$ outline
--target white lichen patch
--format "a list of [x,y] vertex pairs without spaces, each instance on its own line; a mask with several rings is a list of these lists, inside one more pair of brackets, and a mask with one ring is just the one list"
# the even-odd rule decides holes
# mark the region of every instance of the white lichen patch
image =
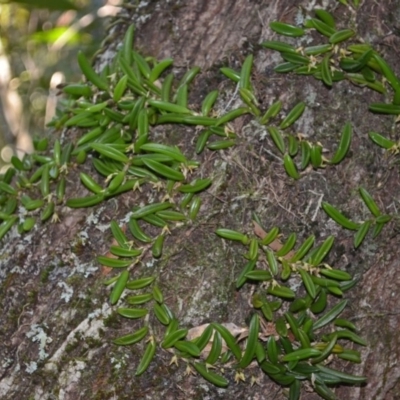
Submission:
[[85,231],[80,231],[82,232],[78,232],[80,233],[78,234],[80,238],[83,245],[85,245],[87,242],[89,238],[89,236],[87,232]]
[[73,288],[64,282],[58,282],[57,285],[63,289],[63,291],[61,294],[61,299],[65,300],[66,303],[68,303],[71,299],[73,295],[74,291]]
[[98,269],[98,267],[92,263],[81,263],[79,258],[76,254],[72,253],[70,254],[69,255],[69,259],[64,261],[74,264],[73,265],[74,267],[70,270],[69,277],[73,276],[77,274],[81,274],[85,278],[89,277],[89,276],[94,274]]
[[10,358],[7,357],[2,360],[0,366],[1,364],[1,368],[5,369],[12,365],[13,361],[13,360],[14,359]]
[[132,214],[134,213],[132,212],[128,212],[125,216],[125,217],[121,219],[121,222],[124,223],[128,223]]
[[112,356],[110,360],[113,367],[116,371],[120,371],[119,370],[127,365],[127,360],[129,359],[129,355],[127,354],[123,354],[122,356],[117,358],[113,357]]
[[[30,331],[27,332],[26,335],[32,342],[38,342],[39,344],[39,356],[38,360],[43,360],[48,357],[48,353],[44,350],[47,344],[52,342],[52,339],[49,337],[41,326],[37,324],[32,324],[31,327]],[[46,324],[43,324],[43,327],[48,328]]]
[[104,303],[102,308],[99,308],[93,311],[92,313],[88,314],[88,317],[86,317],[90,320],[95,319],[101,317],[103,318],[107,316],[111,313],[111,309],[108,305],[107,303]]
[[105,223],[107,224],[96,224],[96,229],[102,232],[104,232],[110,229],[110,227],[109,223]]
[[17,213],[18,215],[22,220],[27,214],[28,216],[28,212],[24,206],[20,205],[19,205],[17,209]]
[[25,371],[26,372],[29,374],[31,374],[37,370],[37,363],[33,361],[29,362],[31,363],[25,363],[26,366]]
[[[97,229],[98,227],[98,223],[100,215],[102,215],[105,209],[105,206],[101,206],[89,215],[86,219],[86,223],[88,226],[92,224],[96,226]],[[102,226],[101,224],[100,226]]]
[[325,9],[330,5],[331,1],[329,0],[322,0],[322,2],[316,0],[312,0],[308,3],[302,4],[305,10],[310,11],[311,11],[314,9],[320,8]]
[[148,268],[153,268],[156,262],[156,259],[153,259],[149,260],[149,261],[145,263],[145,266]]
[[149,1],[140,1],[139,6],[138,4],[138,9],[146,7],[149,5]]
[[[33,235],[31,234],[25,234],[21,240],[21,238],[18,234],[14,236],[17,237],[18,237],[18,242],[16,246],[14,251],[20,253],[26,253],[26,248],[31,244]],[[10,242],[12,238],[13,240],[13,237],[10,237]],[[19,232],[16,229],[17,233]]]
[[[240,204],[236,202],[234,203],[232,203],[230,207],[231,210],[234,211],[240,208]],[[243,196],[241,196],[239,197],[238,195],[237,199],[239,199],[239,200],[243,198]]]
[[12,274],[21,274],[21,275],[26,273],[26,271],[22,268],[18,266],[16,266],[12,268],[10,272]]
[[98,267],[94,265],[92,264],[94,263],[81,263],[77,265],[74,272],[82,274],[86,279],[89,275],[93,275],[98,269]]
[[295,292],[296,292],[299,290],[303,283],[301,279],[298,276],[292,275],[293,276],[289,279],[288,284],[289,288]]
[[138,18],[138,24],[142,25],[146,23],[151,17],[151,15],[149,14],[145,15],[143,15]]

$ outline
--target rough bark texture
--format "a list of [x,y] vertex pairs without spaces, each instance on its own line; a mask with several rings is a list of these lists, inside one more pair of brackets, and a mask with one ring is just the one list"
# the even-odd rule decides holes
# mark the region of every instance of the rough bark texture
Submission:
[[[232,322],[242,327],[251,315],[248,288],[237,293],[233,283],[244,264],[241,246],[224,245],[213,233],[219,226],[251,232],[251,213],[257,211],[265,227],[279,226],[285,235],[295,231],[301,240],[314,233],[320,241],[332,234],[338,238],[328,261],[359,278],[359,284],[346,294],[350,305],[343,316],[354,321],[368,346],[362,349],[362,364],[337,362],[338,369],[368,377],[368,383],[361,387],[344,386],[335,389],[339,399],[400,399],[400,394],[398,289],[399,283],[398,234],[392,222],[376,240],[370,238],[355,252],[353,248],[353,233],[340,228],[319,209],[321,199],[339,207],[355,220],[370,218],[356,190],[361,185],[371,193],[382,210],[394,214],[399,192],[399,167],[368,139],[368,131],[373,130],[394,138],[389,118],[371,114],[367,110],[370,101],[383,101],[380,94],[342,82],[329,90],[313,78],[276,75],[272,69],[280,60],[276,53],[258,47],[263,40],[276,38],[268,27],[273,20],[292,22],[318,2],[285,0],[261,1],[240,0],[172,1],[151,1],[127,12],[113,31],[113,43],[103,55],[103,63],[111,58],[127,27],[126,22],[137,23],[136,46],[146,55],[175,58],[175,71],[183,75],[187,66],[200,65],[203,71],[190,92],[190,103],[197,108],[205,94],[218,87],[222,94],[218,106],[222,111],[235,95],[235,87],[217,72],[221,65],[239,69],[246,55],[255,53],[255,65],[252,81],[264,109],[279,97],[288,111],[301,99],[309,106],[295,130],[322,142],[327,149],[334,149],[345,121],[351,121],[355,132],[349,156],[339,166],[307,171],[297,182],[287,177],[265,130],[245,116],[232,124],[240,139],[239,145],[224,152],[206,152],[199,158],[203,176],[212,175],[216,183],[204,197],[200,223],[177,229],[166,240],[166,255],[158,262],[147,258],[134,272],[139,276],[146,270],[158,275],[168,304],[180,319],[183,326],[193,327],[211,321]],[[185,364],[169,365],[171,355],[160,351],[147,372],[140,378],[133,377],[145,345],[118,347],[111,344],[112,339],[137,329],[140,325],[134,321],[122,321],[107,303],[109,292],[102,284],[105,273],[95,261],[95,256],[106,252],[111,242],[109,221],[120,221],[133,206],[146,201],[155,194],[134,192],[92,209],[60,210],[61,223],[44,225],[21,238],[12,232],[3,243],[0,258],[1,296],[0,399],[240,399],[285,399],[285,393],[256,367],[246,373],[247,383],[234,384],[234,372],[227,374],[232,381],[228,389],[217,389],[197,376],[184,376]],[[354,18],[361,37],[377,46],[398,73],[399,38],[393,33],[400,10],[399,2],[365,0],[355,16],[348,8],[323,1],[317,4],[325,7],[328,3],[343,28]],[[157,129],[154,138],[180,145],[194,157],[192,138],[196,128],[167,128]],[[84,195],[77,172],[69,175],[68,193],[71,198]],[[318,395],[304,390],[302,399],[317,399]],[[249,386],[251,373],[258,379],[258,384]]]

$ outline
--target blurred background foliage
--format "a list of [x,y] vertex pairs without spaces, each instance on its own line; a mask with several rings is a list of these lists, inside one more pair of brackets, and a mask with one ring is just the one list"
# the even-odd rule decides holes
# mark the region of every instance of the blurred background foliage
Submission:
[[79,49],[83,49],[89,57],[99,48],[99,44],[104,38],[104,32],[109,18],[117,13],[123,0],[0,0],[0,173],[4,171],[13,155],[21,157],[27,152],[32,152],[32,137],[42,137],[46,131],[45,124],[51,120],[55,112],[57,85],[63,82],[76,82],[80,80],[81,74],[76,59],[76,54]]

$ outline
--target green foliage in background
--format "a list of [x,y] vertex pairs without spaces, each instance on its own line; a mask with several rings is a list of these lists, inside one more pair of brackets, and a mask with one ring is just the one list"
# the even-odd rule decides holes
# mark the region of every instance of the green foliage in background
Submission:
[[[19,97],[22,104],[22,114],[16,118],[23,120],[23,128],[32,136],[43,136],[45,131],[45,117],[49,118],[54,101],[55,87],[50,90],[50,83],[55,74],[60,74],[55,79],[61,79],[61,73],[66,81],[76,81],[79,76],[79,70],[75,64],[68,61],[76,57],[77,49],[84,45],[90,51],[94,52],[94,44],[103,37],[103,23],[96,13],[101,3],[84,0],[71,2],[66,0],[57,1],[38,0],[34,1],[9,1],[0,3],[0,51],[9,67],[11,75],[10,82],[5,82],[3,100],[10,97],[6,90],[10,90]],[[10,145],[16,155],[16,137],[17,133],[5,129],[0,132],[0,149],[6,145]],[[3,106],[4,112],[16,112],[15,108],[7,109]],[[9,161],[0,159],[0,167]],[[19,148],[20,152],[27,149]],[[6,121],[1,123],[7,125]]]

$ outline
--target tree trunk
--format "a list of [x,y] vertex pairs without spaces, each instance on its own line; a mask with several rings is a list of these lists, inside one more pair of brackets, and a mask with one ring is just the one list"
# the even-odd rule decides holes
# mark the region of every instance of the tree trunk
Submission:
[[[237,0],[173,1],[163,0],[127,8],[110,32],[108,46],[97,61],[100,68],[111,61],[131,21],[136,25],[135,48],[146,56],[174,59],[174,73],[180,78],[189,67],[196,65],[202,68],[190,90],[189,107],[198,110],[206,94],[215,89],[221,93],[216,107],[220,115],[241,104],[235,85],[219,72],[219,67],[228,66],[239,72],[247,54],[255,54],[251,80],[261,109],[265,110],[276,100],[281,100],[286,114],[297,102],[306,101],[307,109],[291,133],[302,133],[331,151],[336,148],[343,126],[350,120],[354,131],[350,152],[341,164],[323,169],[307,168],[297,182],[286,175],[281,157],[265,128],[247,114],[230,123],[238,138],[235,147],[216,152],[207,149],[197,156],[194,149],[199,130],[195,127],[162,125],[151,132],[151,140],[179,146],[188,157],[202,162],[196,176],[213,178],[213,186],[201,194],[202,207],[196,222],[176,226],[165,240],[163,257],[154,260],[148,253],[131,272],[131,279],[155,275],[168,306],[179,319],[181,327],[193,328],[209,322],[230,323],[246,328],[255,310],[251,307],[252,284],[236,290],[235,281],[246,263],[243,246],[217,237],[214,230],[224,227],[252,235],[252,215],[256,212],[266,230],[278,226],[285,238],[293,231],[297,234],[299,244],[314,233],[318,245],[330,235],[336,236],[335,244],[327,260],[334,267],[347,271],[358,280],[357,286],[344,294],[349,303],[341,317],[354,321],[358,334],[369,343],[364,347],[343,341],[345,347],[361,350],[362,360],[360,364],[337,360],[330,364],[339,370],[368,377],[367,384],[359,386],[340,386],[334,389],[338,399],[400,399],[400,369],[397,364],[400,348],[397,290],[399,285],[398,237],[395,222],[390,222],[375,240],[369,236],[356,251],[353,246],[354,232],[342,228],[327,217],[320,207],[322,200],[334,205],[356,222],[371,218],[357,191],[360,186],[366,188],[384,213],[395,213],[400,183],[398,165],[367,137],[371,129],[395,140],[389,116],[368,113],[368,103],[385,101],[380,94],[345,81],[337,83],[330,89],[312,77],[274,73],[273,67],[281,62],[279,55],[258,45],[265,40],[294,41],[273,33],[268,24],[277,20],[293,24],[311,11],[315,1],[261,1]],[[2,317],[1,334],[0,398],[5,399],[246,399],[285,399],[289,390],[274,383],[255,363],[244,371],[246,382],[234,383],[235,371],[225,367],[230,384],[227,389],[218,389],[196,374],[185,375],[186,362],[171,363],[172,354],[158,347],[155,358],[141,377],[134,376],[146,345],[116,346],[111,340],[140,329],[142,321],[121,318],[108,302],[110,289],[102,284],[115,273],[99,265],[95,256],[106,254],[113,240],[109,227],[112,220],[126,226],[126,216],[134,206],[162,200],[163,194],[146,185],[143,190],[126,193],[92,208],[72,209],[61,205],[56,210],[62,222],[40,224],[31,232],[20,236],[14,228],[2,242],[0,264]],[[398,73],[399,41],[395,19],[400,12],[399,3],[365,0],[357,11],[339,4],[329,4],[341,30],[350,26],[356,29],[359,36],[372,44]],[[95,175],[93,167],[73,164],[68,169],[67,198],[87,196],[89,192],[78,182],[81,169]],[[310,386],[303,385],[301,399],[319,399]],[[165,329],[150,317],[155,336],[161,341]],[[72,130],[63,133],[63,141],[69,141],[76,133]],[[321,37],[312,32],[313,44],[321,43]],[[338,301],[331,295],[329,308]],[[150,233],[155,237],[160,231],[154,228]],[[257,384],[250,384],[253,376]]]

